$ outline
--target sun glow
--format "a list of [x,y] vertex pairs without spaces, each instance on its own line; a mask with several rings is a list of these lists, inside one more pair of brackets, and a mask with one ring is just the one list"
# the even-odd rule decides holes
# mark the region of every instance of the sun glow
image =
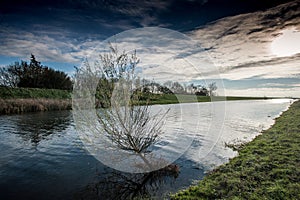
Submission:
[[286,30],[282,31],[282,33],[279,37],[275,38],[271,44],[271,53],[279,57],[291,56],[296,54],[299,53],[300,53],[300,32],[294,29],[289,29],[291,30]]

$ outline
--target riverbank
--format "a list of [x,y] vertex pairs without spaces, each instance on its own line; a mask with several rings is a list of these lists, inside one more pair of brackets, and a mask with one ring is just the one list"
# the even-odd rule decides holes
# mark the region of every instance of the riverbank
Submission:
[[[0,114],[18,114],[28,112],[46,111],[57,110],[63,110],[72,109],[72,92],[65,90],[50,89],[30,88],[18,88],[0,87]],[[271,99],[264,97],[235,97],[229,96],[225,97],[221,96],[216,96],[212,97],[206,96],[197,96],[189,94],[150,94],[150,96],[145,97],[146,99],[149,97],[151,102],[145,101],[134,102],[138,105],[145,105],[149,102],[151,105],[158,104],[171,104],[182,103],[201,102],[220,101],[229,100],[227,101],[238,100],[254,100]],[[101,106],[101,103],[96,104]]]
[[47,111],[58,110],[68,110],[72,108],[71,92],[66,90],[48,89],[30,88],[14,88],[0,87],[0,114],[19,114],[29,112]]
[[239,155],[232,159],[228,163],[218,167],[201,180],[197,185],[181,191],[171,196],[171,199],[300,199],[300,109],[300,100],[292,104],[290,108],[277,118],[275,124],[269,129],[265,131],[250,142],[241,146],[233,147],[238,149]]
[[0,114],[19,114],[29,112],[49,111],[60,110],[68,110],[72,109],[72,104],[71,99],[50,99],[42,98],[34,99],[28,98],[30,99],[0,99]]
[[[11,114],[19,114],[29,112],[49,111],[60,110],[72,110],[72,98],[53,98],[37,97],[39,98],[33,97],[35,98],[0,98],[0,115]],[[174,104],[179,103],[175,95],[171,96],[163,95],[150,102],[151,105],[158,104]],[[189,103],[198,101],[199,102],[209,102],[211,101],[210,97],[199,97],[196,101],[194,96],[190,95],[185,95],[185,99],[179,101],[182,103]],[[236,97],[232,98],[228,97],[227,98],[223,97],[215,97],[214,101],[227,100],[257,100],[261,98],[252,98]],[[139,105],[145,105],[147,102],[139,102]]]
[[[150,97],[150,103],[151,105],[160,104],[169,104],[184,103],[203,102],[220,101],[224,101],[243,100],[264,100],[271,99],[273,98],[263,97],[247,97],[227,96],[215,96],[211,97],[209,96],[198,96],[190,94],[152,94]],[[143,105],[147,104],[147,101],[139,101],[138,105]]]

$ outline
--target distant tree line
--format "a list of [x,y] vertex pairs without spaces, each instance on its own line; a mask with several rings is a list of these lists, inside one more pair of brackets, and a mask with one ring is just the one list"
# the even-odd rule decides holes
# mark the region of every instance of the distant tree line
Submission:
[[[216,82],[209,83],[207,86],[199,84],[189,83],[191,84],[182,84],[176,81],[167,81],[163,83],[158,83],[153,80],[151,81],[147,79],[142,79],[138,77],[134,81],[134,87],[132,91],[134,95],[138,96],[138,99],[142,101],[146,101],[150,98],[152,94],[187,94],[201,96],[215,96],[217,88]],[[99,107],[110,107],[108,99],[112,98],[112,95],[115,85],[118,80],[115,76],[110,77],[106,77],[100,76],[96,91],[95,96],[99,101]],[[78,74],[80,70],[76,68]]]
[[[215,96],[217,88],[216,82],[210,82],[207,86],[199,84],[189,83],[191,84],[183,84],[176,81],[167,81],[163,83],[159,83],[154,81],[155,80],[142,79],[138,76],[134,81],[134,86],[132,91],[135,96],[138,96],[138,100],[146,101],[150,99],[152,94],[187,94],[201,96]],[[110,101],[107,101],[112,98],[112,94],[115,88],[115,84],[118,82],[118,78],[114,75],[110,75],[110,77],[106,76],[102,76],[98,77],[98,84],[96,90],[95,96],[98,101],[99,105],[96,106],[103,107],[110,107]],[[76,74],[80,74],[80,69],[76,68]],[[107,71],[113,71],[112,69]],[[118,73],[118,70],[114,71]]]
[[176,81],[167,81],[162,84],[152,81],[145,79],[139,79],[138,77],[135,84],[137,89],[136,90],[143,93],[147,93],[166,94],[194,94],[198,96],[212,96],[216,95],[217,86],[215,82],[210,83],[206,86],[199,84],[198,85],[193,83],[187,84],[182,84]]
[[0,67],[0,85],[3,86],[13,87],[36,88],[56,89],[71,90],[72,88],[72,81],[70,77],[64,72],[57,70],[44,66],[38,61],[36,59],[34,55],[31,55],[30,61],[28,64],[26,61],[16,62],[6,67]]

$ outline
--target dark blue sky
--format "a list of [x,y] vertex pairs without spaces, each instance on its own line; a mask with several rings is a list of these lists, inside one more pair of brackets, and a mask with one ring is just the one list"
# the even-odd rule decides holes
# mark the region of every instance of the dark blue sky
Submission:
[[29,29],[34,32],[40,31],[41,32],[61,31],[68,31],[73,33],[73,37],[80,39],[95,37],[102,39],[127,29],[148,26],[158,26],[172,29],[184,32],[226,16],[266,9],[288,0],[268,0],[264,1],[258,0],[191,0],[187,1],[177,0],[162,1],[158,0],[151,1],[119,0],[114,1],[104,0],[91,0],[89,1],[79,0],[3,0],[0,3],[1,26],[12,27],[19,29]]

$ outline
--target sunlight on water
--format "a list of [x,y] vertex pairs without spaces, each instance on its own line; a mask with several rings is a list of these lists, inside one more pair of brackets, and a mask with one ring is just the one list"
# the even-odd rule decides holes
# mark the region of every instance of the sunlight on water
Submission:
[[273,99],[269,101],[271,102],[269,103],[277,103],[275,104],[280,103],[291,103],[295,100],[287,99]]

